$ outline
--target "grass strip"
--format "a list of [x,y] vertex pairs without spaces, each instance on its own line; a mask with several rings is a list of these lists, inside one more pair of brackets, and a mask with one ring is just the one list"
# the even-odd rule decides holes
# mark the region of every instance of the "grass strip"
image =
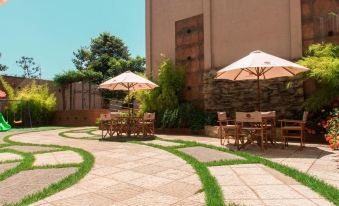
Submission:
[[[38,169],[63,168],[64,167],[78,167],[78,171],[66,177],[60,181],[52,184],[45,188],[41,191],[31,195],[24,197],[20,202],[7,204],[9,206],[18,206],[27,205],[40,200],[58,192],[67,188],[78,182],[81,179],[89,172],[92,167],[94,163],[94,159],[93,155],[83,149],[66,146],[55,145],[51,144],[48,145],[44,144],[37,144],[17,142],[10,139],[11,136],[32,132],[47,131],[44,129],[42,130],[37,130],[19,133],[6,136],[3,140],[7,143],[11,145],[32,146],[53,147],[59,150],[69,150],[77,153],[83,158],[83,162],[78,164],[69,164],[53,165],[49,165],[38,167],[33,167],[32,165],[34,158],[31,153],[25,153],[7,149],[1,149],[1,151],[14,153],[22,155],[24,157],[20,164],[12,170],[8,170],[0,175],[0,181],[23,170]],[[47,129],[49,130],[55,130],[54,129]]]
[[218,184],[216,179],[210,173],[208,169],[205,165],[189,155],[186,154],[172,147],[167,147],[150,143],[145,143],[138,141],[132,141],[130,142],[135,143],[154,147],[155,148],[161,149],[171,153],[179,157],[184,160],[193,167],[199,177],[201,181],[203,186],[202,190],[205,192],[206,196],[206,204],[209,206],[221,206],[225,205],[224,202],[223,194]]
[[[58,134],[60,136],[65,138],[76,139],[94,140],[99,140],[101,137],[101,135],[99,135],[88,133],[91,131],[87,131],[87,128],[86,131],[82,132],[72,132],[72,130],[68,131],[65,131]],[[85,136],[83,137],[73,137],[66,134],[68,133],[82,133],[92,135],[92,137]],[[77,131],[79,131],[78,129]]]
[[34,156],[30,154],[21,152],[15,150],[9,149],[1,149],[0,151],[1,153],[6,152],[16,154],[21,156],[22,158],[23,159],[19,161],[21,162],[15,167],[5,171],[4,172],[0,174],[0,181],[2,181],[18,173],[31,167],[33,163],[34,159]]
[[[243,157],[252,163],[258,163],[266,166],[276,170],[294,179],[304,185],[308,187],[328,200],[334,204],[339,206],[339,189],[313,176],[307,174],[296,169],[283,165],[261,157],[253,155],[249,153],[242,151],[237,151],[212,145],[205,144],[192,141],[176,140],[163,140],[173,142],[190,145],[191,146],[200,146],[225,152],[229,153]],[[212,161],[211,165],[215,164],[216,165],[221,166],[222,162],[213,163]],[[230,162],[225,162],[226,164]]]

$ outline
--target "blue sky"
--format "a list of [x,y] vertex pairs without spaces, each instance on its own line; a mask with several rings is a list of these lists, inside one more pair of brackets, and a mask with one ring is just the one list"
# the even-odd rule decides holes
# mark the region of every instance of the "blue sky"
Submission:
[[22,75],[22,71],[18,67],[15,62],[22,56],[33,57],[38,64],[42,66],[42,76],[46,79],[52,79],[54,74],[74,68],[71,60],[73,56],[72,52],[83,46],[89,45],[90,39],[105,31],[122,38],[125,43],[128,47],[132,56],[140,55],[145,57],[145,9],[144,0],[39,0],[9,0],[6,4],[0,7],[0,51],[3,55],[0,59],[0,63],[8,66],[9,68],[6,73],[12,75]]

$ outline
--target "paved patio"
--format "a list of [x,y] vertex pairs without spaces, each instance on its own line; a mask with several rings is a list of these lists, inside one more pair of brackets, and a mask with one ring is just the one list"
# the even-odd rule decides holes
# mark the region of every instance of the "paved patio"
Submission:
[[169,205],[204,205],[204,194],[200,192],[201,186],[200,180],[190,165],[178,157],[162,150],[135,144],[112,142],[101,142],[93,140],[81,140],[58,137],[58,133],[66,130],[59,130],[57,131],[47,131],[36,133],[32,133],[17,135],[11,138],[14,141],[26,142],[40,144],[52,144],[83,148],[91,153],[95,156],[95,164],[91,171],[78,183],[65,190],[60,192],[34,204],[35,205],[124,205],[156,206]]
[[[274,146],[270,145],[268,149],[265,153],[262,153],[259,148],[255,145],[251,145],[244,150],[253,154],[258,155],[271,160],[291,167],[310,174],[319,178],[330,184],[339,188],[339,151],[334,151],[330,149],[327,145],[315,144],[306,144],[306,148],[301,151],[299,149],[299,144],[295,143],[289,143],[289,147],[285,149],[281,149],[281,145],[278,144]],[[215,138],[196,136],[170,135],[157,135],[160,137],[166,139],[175,139],[191,141],[195,141],[216,146],[220,146],[220,140]],[[237,149],[230,143],[227,147],[234,149]],[[231,143],[233,143],[232,139]]]
[[[79,182],[71,187],[33,204],[42,206],[59,205],[96,205],[137,206],[205,205],[205,197],[199,178],[191,166],[177,156],[160,149],[136,144],[65,138],[58,136],[59,133],[70,129],[55,130],[15,135],[11,139],[15,141],[39,144],[54,144],[81,148],[92,153],[95,158],[95,164],[91,171]],[[263,166],[252,164],[248,165],[209,167],[211,172],[217,179],[222,188],[226,202],[234,202],[249,205],[331,205],[330,203],[309,189],[276,171]],[[261,154],[257,147],[249,147],[248,151],[291,166],[310,173],[314,171],[334,173],[338,174],[338,169],[333,167],[321,167],[320,165],[337,163],[339,153],[335,153],[320,145],[311,145],[302,152],[298,152],[296,147],[292,146],[285,150],[278,148],[270,148],[266,154]],[[52,164],[75,163],[81,162],[81,158],[70,151],[66,152],[35,154],[37,165]],[[215,157],[219,157],[218,151],[198,147],[194,148],[185,148],[187,153],[203,161],[213,161]],[[205,137],[159,135],[163,138],[172,139],[193,140],[219,146],[219,140]],[[25,183],[15,180],[26,173],[21,172],[4,181],[13,183],[13,189]],[[179,146],[165,141],[154,140],[147,142],[164,146]],[[339,182],[338,176],[332,176],[331,179],[323,179],[327,181]],[[223,159],[232,159],[238,156],[222,156]],[[12,198],[17,201],[14,196],[7,195],[7,202]],[[53,171],[57,175],[63,172]],[[300,167],[295,161],[302,163]],[[208,155],[209,159],[205,159]]]

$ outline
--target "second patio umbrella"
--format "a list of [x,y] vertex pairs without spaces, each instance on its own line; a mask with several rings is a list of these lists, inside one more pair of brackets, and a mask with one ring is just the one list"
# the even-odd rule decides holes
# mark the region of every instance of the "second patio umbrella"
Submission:
[[258,106],[257,108],[260,112],[260,80],[262,80],[280,77],[289,76],[293,76],[301,72],[309,70],[308,68],[302,66],[297,64],[275,56],[271,55],[261,51],[257,50],[252,52],[248,55],[220,70],[217,73],[216,79],[226,79],[235,81],[238,80],[257,80],[257,96]]
[[[114,90],[121,90],[128,91],[128,96],[130,92],[130,91],[145,90],[149,90],[158,87],[156,84],[138,75],[137,75],[130,71],[127,71],[111,79],[106,81],[99,85],[99,88],[103,89]],[[128,103],[128,113],[130,119],[130,114],[129,101]]]

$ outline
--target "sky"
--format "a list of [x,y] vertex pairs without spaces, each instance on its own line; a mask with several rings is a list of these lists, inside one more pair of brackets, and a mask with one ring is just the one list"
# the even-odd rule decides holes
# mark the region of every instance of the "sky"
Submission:
[[8,66],[9,68],[5,73],[9,75],[16,75],[21,76],[24,72],[17,66],[16,61],[22,56],[33,57],[36,63],[42,67],[42,79],[52,79],[56,74],[66,70],[75,69],[72,62],[73,52],[82,46],[88,46],[91,39],[103,32],[109,32],[114,35],[120,37],[128,47],[132,56],[145,56],[145,9],[144,0],[40,0],[8,0],[6,4],[0,6],[0,52],[2,55],[0,59],[0,63]]

